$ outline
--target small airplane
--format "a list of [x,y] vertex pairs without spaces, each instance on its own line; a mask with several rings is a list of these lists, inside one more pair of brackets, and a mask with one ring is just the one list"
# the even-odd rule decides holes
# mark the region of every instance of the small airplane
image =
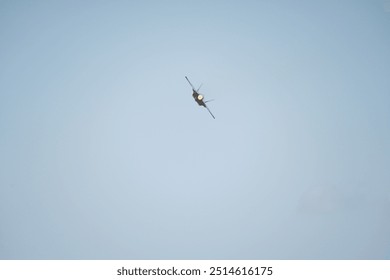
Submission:
[[206,104],[208,102],[212,101],[214,100],[203,101],[204,97],[203,95],[198,92],[199,91],[201,86],[196,90],[187,77],[186,75],[185,77],[190,85],[191,85],[193,92],[192,96],[199,106],[202,106],[206,108],[214,119],[215,119],[214,115],[212,113],[209,109]]

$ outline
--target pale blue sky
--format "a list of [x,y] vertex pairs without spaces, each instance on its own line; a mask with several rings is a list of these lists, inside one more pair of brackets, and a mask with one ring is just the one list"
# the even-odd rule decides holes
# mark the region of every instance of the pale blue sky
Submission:
[[[390,259],[390,0],[343,1],[198,1],[0,1],[0,259]],[[203,84],[201,91],[208,99],[216,99],[209,104],[216,120],[192,100],[190,87],[183,76],[188,76],[195,86]]]

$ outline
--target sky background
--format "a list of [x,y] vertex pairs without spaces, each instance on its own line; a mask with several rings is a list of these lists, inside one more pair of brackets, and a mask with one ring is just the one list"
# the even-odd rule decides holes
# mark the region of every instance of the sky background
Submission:
[[[0,259],[390,259],[390,0],[256,1],[3,1],[0,7]],[[196,88],[202,83],[201,93],[208,99],[216,99],[208,105],[216,119],[193,101],[191,88],[183,76],[188,76]]]

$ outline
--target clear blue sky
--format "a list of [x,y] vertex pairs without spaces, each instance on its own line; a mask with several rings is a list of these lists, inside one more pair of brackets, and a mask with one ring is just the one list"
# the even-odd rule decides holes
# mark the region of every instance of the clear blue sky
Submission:
[[[0,259],[390,259],[390,0],[263,1],[0,1]],[[197,86],[203,83],[201,91],[208,99],[216,99],[209,104],[216,120],[194,102],[185,75]]]

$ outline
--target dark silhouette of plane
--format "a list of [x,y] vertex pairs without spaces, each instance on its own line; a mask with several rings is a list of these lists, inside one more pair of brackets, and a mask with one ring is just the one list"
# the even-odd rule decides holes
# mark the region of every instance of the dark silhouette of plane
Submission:
[[185,77],[190,85],[191,85],[193,92],[192,96],[199,106],[202,106],[206,108],[214,119],[215,119],[214,115],[212,113],[209,109],[206,104],[207,102],[214,101],[212,100],[204,101],[204,96],[198,92],[201,86],[196,90],[187,77],[186,75]]

